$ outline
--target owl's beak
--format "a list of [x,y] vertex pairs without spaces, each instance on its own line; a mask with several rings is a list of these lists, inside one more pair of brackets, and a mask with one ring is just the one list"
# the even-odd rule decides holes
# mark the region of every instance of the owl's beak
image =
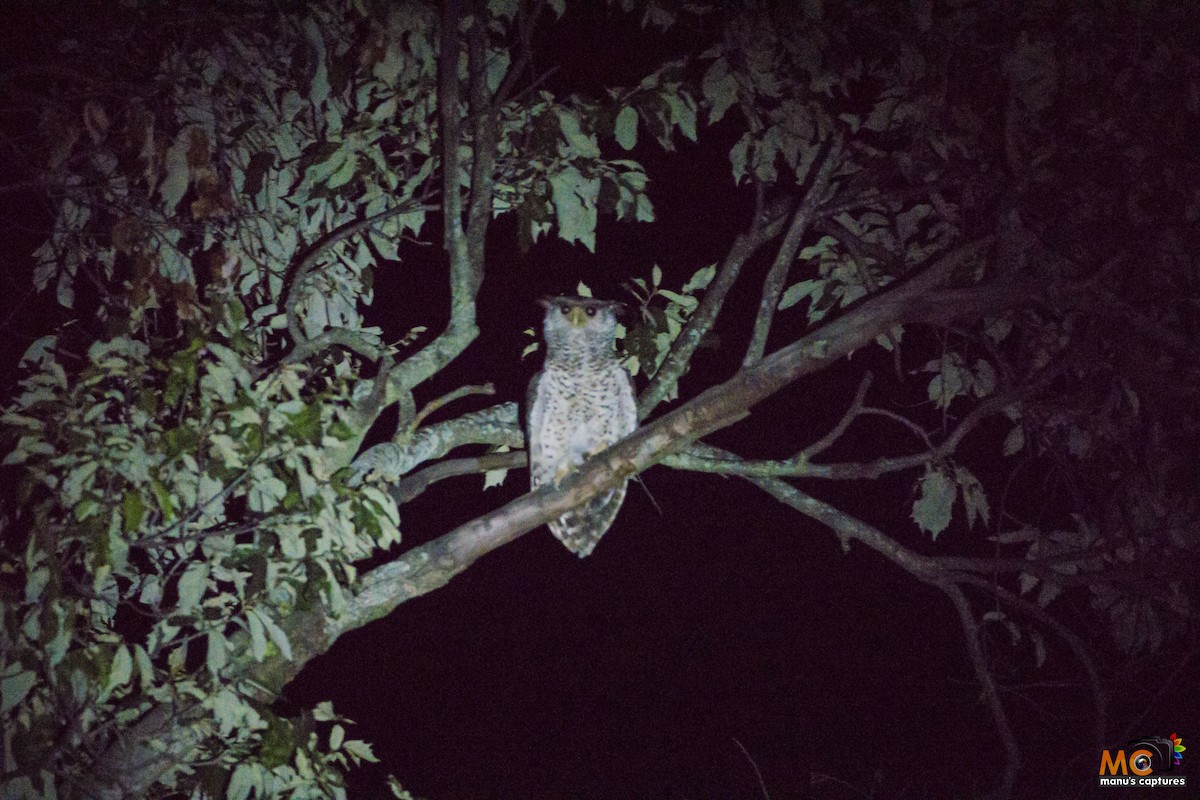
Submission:
[[587,324],[588,318],[584,308],[580,307],[573,307],[569,312],[567,317],[569,324],[573,327],[583,327]]

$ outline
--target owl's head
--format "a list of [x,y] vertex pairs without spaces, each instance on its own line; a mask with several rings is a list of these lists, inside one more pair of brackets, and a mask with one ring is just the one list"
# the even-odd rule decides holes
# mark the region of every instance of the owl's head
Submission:
[[611,350],[614,339],[618,313],[621,303],[575,296],[542,297],[539,302],[546,310],[543,327],[545,339],[549,348],[560,346],[571,348],[584,347],[589,350],[596,348]]

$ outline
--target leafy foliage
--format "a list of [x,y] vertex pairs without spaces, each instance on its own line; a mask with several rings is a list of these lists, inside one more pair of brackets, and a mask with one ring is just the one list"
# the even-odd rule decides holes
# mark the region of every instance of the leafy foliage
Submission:
[[[349,492],[333,474],[329,445],[349,436],[347,381],[332,382],[315,395],[307,366],[287,367],[255,383],[237,351],[218,341],[197,339],[163,359],[144,343],[124,336],[96,343],[70,374],[54,356],[53,340],[38,341],[37,367],[3,421],[22,434],[4,464],[21,467],[20,514],[7,521],[26,531],[24,554],[4,563],[5,705],[8,743],[19,748],[18,768],[72,782],[81,778],[73,751],[98,745],[105,730],[135,719],[153,705],[186,695],[205,699],[214,738],[204,759],[231,769],[258,748],[265,731],[291,728],[260,705],[256,689],[233,676],[240,661],[262,661],[270,652],[291,658],[291,644],[278,621],[309,603],[345,607],[344,592],[356,577],[352,562],[400,540],[394,501],[374,486]],[[253,781],[260,785],[304,787],[303,763],[320,753],[302,741]],[[243,765],[231,780],[230,797],[245,776]],[[64,742],[61,725],[73,721],[74,731]]]
[[[6,796],[53,796],[83,781],[88,759],[154,705],[195,697],[208,712],[194,726],[202,744],[159,781],[215,796],[330,796],[342,793],[335,768],[370,757],[369,749],[334,730],[331,742],[271,713],[244,665],[293,654],[284,620],[314,604],[338,616],[356,582],[355,563],[400,541],[396,503],[375,483],[347,489],[341,474],[366,430],[360,406],[374,386],[359,355],[272,366],[285,330],[309,340],[329,330],[351,330],[350,349],[370,355],[382,350],[380,331],[362,323],[378,265],[399,260],[398,244],[422,232],[437,191],[437,13],[432,4],[346,11],[327,3],[296,13],[181,14],[174,23],[197,34],[186,47],[167,47],[146,56],[143,89],[125,99],[87,99],[79,116],[67,115],[66,94],[49,94],[42,116],[44,180],[63,189],[51,235],[36,254],[35,286],[55,287],[60,304],[79,307],[82,280],[102,287],[95,316],[104,334],[76,357],[77,332],[39,339],[24,361],[30,372],[4,419],[12,450],[3,463],[21,474],[19,496],[7,513],[3,646],[0,650],[6,752]],[[591,245],[603,191],[618,215],[652,220],[643,171],[634,161],[601,159],[595,124],[600,106],[541,93],[501,108],[494,206],[497,213],[516,212],[528,242],[553,227],[565,239]],[[487,85],[495,91],[509,63],[503,9],[489,47]],[[359,236],[336,237],[365,218]]]

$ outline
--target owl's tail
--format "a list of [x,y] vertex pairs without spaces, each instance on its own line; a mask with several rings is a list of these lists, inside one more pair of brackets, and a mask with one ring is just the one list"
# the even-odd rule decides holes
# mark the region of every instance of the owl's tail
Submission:
[[590,554],[603,535],[611,526],[623,502],[626,491],[626,483],[615,489],[594,498],[580,507],[569,512],[549,523],[550,530],[567,548],[582,558]]

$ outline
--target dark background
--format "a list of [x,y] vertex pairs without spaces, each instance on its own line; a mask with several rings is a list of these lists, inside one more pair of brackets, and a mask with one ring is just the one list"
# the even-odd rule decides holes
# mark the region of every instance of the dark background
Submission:
[[[382,762],[351,774],[351,797],[382,797],[387,772],[415,794],[435,800],[465,798],[752,798],[841,797],[967,797],[993,785],[1003,761],[999,743],[968,662],[957,619],[945,598],[862,547],[843,552],[834,535],[741,481],[658,468],[646,472],[596,553],[581,562],[541,528],[482,560],[447,587],[403,605],[388,618],[346,635],[287,688],[285,703],[305,707],[325,698],[358,723],[349,734],[372,742]],[[498,397],[475,403],[520,399],[541,357],[519,358],[540,318],[539,294],[570,293],[582,279],[601,297],[628,299],[619,285],[659,264],[674,288],[700,267],[719,260],[753,213],[751,194],[733,187],[725,152],[740,133],[733,116],[668,155],[643,142],[634,155],[647,166],[659,222],[649,225],[601,223],[595,254],[551,240],[519,253],[512,222],[500,219],[493,227],[480,310],[481,339],[418,400],[424,403],[464,383],[495,382]],[[1092,796],[1099,756],[1089,744],[1092,717],[1074,660],[1052,643],[1049,662],[1030,679],[1031,648],[998,636],[987,639],[1004,682],[1017,684],[1004,695],[1026,759],[1022,785],[1030,796]],[[593,93],[608,85],[632,85],[667,57],[683,53],[707,32],[682,30],[667,36],[621,24],[598,10],[543,32],[538,68],[556,67],[548,88]],[[710,439],[748,456],[785,457],[823,434],[838,419],[865,369],[890,374],[890,356],[867,351],[757,406],[749,420]],[[44,238],[49,219],[27,194],[3,192],[0,201],[9,234],[0,241],[5,374],[30,341],[62,317],[51,301],[28,293],[28,252]],[[439,331],[447,299],[441,251],[406,249],[406,263],[379,270],[370,321],[396,337],[418,323]],[[911,477],[849,486],[802,485],[922,552],[972,553],[980,536],[953,526],[933,547],[909,520]],[[1200,729],[1193,680],[1170,675],[1177,668],[1195,675],[1195,664],[1163,665],[1156,685],[1135,685],[1113,701],[1112,720],[1127,736],[1181,734],[1187,742]],[[481,476],[444,481],[403,509],[404,548],[433,538],[523,493],[527,476],[515,470],[502,487],[481,493]],[[699,352],[682,389],[684,397],[733,374],[743,352],[770,248],[746,269],[725,310],[716,346]],[[861,458],[912,445],[887,426],[857,425],[829,458]],[[981,477],[998,468],[1000,430],[984,429],[965,460]],[[898,387],[878,382],[869,401],[911,410],[924,396],[923,379]],[[912,330],[906,368],[922,364],[919,334]],[[800,320],[796,310],[773,341],[778,345]],[[471,408],[465,400],[442,412],[445,417]],[[390,436],[385,416],[372,439]]]

